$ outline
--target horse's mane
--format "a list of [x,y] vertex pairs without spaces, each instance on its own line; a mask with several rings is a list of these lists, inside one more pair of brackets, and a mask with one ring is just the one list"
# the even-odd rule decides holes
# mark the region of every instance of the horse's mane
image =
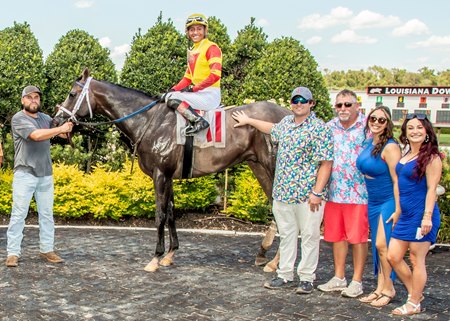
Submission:
[[[151,99],[156,100],[160,99],[160,96],[158,95],[153,94],[140,90],[124,86],[120,84],[115,83],[105,80],[101,80],[95,79],[98,81],[102,83],[105,83],[114,86],[122,88],[127,90],[132,91],[136,93],[141,95],[145,95],[146,97],[150,97]],[[80,81],[82,79],[81,75],[80,77],[78,77],[76,81]]]

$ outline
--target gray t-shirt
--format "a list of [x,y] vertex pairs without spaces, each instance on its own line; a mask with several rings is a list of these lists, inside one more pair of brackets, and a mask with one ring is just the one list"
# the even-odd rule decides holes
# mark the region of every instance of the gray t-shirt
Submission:
[[49,129],[52,120],[50,116],[40,112],[37,113],[37,119],[27,115],[22,111],[20,111],[13,116],[11,122],[15,153],[14,162],[14,172],[19,171],[23,171],[32,174],[37,177],[50,176],[52,175],[52,164],[50,154],[50,140],[38,141],[34,141],[29,138],[29,135],[34,131],[38,129]]

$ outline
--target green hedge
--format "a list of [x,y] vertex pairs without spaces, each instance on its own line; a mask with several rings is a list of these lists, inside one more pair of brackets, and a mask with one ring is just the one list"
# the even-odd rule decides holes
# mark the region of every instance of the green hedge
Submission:
[[[128,216],[151,218],[155,216],[155,205],[153,184],[150,178],[146,175],[135,165],[134,171],[130,175],[131,162],[127,161],[122,171],[111,171],[103,166],[96,166],[91,174],[85,174],[74,165],[54,164],[55,199],[54,204],[54,215],[67,218],[78,218],[91,216],[98,219],[112,218],[116,220]],[[196,179],[179,181],[174,182],[175,207],[179,209],[188,210],[203,211],[215,203],[218,193],[214,181],[209,176]],[[1,172],[0,188],[0,214],[9,215],[11,208],[11,196],[12,170],[6,169]],[[33,201],[31,208],[36,209]]]
[[[75,165],[66,165],[61,163],[53,164],[55,189],[54,215],[70,219],[77,218],[113,219],[118,220],[125,217],[136,217],[153,218],[155,214],[155,201],[153,183],[151,179],[140,170],[136,163],[131,175],[131,162],[127,159],[122,170],[118,171],[111,171],[107,165],[97,165],[90,174],[86,174]],[[237,169],[234,181],[235,185],[229,199],[231,204],[226,214],[251,221],[267,221],[267,217],[270,213],[270,208],[262,189],[248,167],[244,166],[242,170]],[[211,206],[216,205],[219,197],[223,195],[217,175],[213,175],[189,180],[174,180],[174,187],[175,208],[184,211],[207,211]],[[0,215],[9,215],[11,210],[12,176],[12,169],[5,169],[1,171],[0,186]],[[36,212],[36,207],[33,201],[30,208]]]
[[440,184],[444,187],[446,191],[445,194],[440,197],[438,201],[439,207],[441,214],[441,224],[440,229],[438,233],[438,238],[439,242],[446,243],[450,243],[450,155],[446,155],[443,161],[443,171],[441,180]]

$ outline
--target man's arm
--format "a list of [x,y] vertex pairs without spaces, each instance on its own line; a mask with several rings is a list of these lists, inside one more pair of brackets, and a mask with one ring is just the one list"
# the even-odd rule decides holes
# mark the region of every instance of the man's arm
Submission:
[[254,127],[260,131],[266,134],[270,134],[273,126],[274,125],[273,123],[260,120],[248,117],[243,111],[236,111],[234,112],[233,112],[232,116],[238,123],[233,126],[236,127],[241,127],[239,126],[249,125]]
[[310,193],[308,202],[310,206],[310,211],[314,212],[319,209],[319,207],[323,200],[322,196],[323,190],[327,183],[331,175],[332,166],[333,162],[332,160],[325,160],[320,162],[320,166],[318,170],[315,186],[312,189],[311,193]]
[[36,129],[27,137],[34,141],[42,141],[50,139],[56,136],[59,136],[63,138],[67,138],[67,133],[71,132],[73,127],[73,123],[69,122],[67,122],[62,125],[58,127],[47,129]]

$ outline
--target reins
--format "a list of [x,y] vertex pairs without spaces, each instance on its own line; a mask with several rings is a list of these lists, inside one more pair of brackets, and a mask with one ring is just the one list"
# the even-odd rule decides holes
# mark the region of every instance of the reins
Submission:
[[102,122],[81,122],[76,118],[76,114],[80,108],[82,103],[85,98],[87,103],[90,116],[91,120],[93,118],[93,114],[89,98],[89,88],[91,83],[92,77],[88,77],[84,85],[78,81],[75,83],[82,88],[82,92],[78,98],[72,111],[69,110],[63,106],[59,106],[59,110],[55,117],[57,117],[61,112],[70,115],[68,120],[80,125],[88,127],[92,127],[109,124],[115,124],[124,121],[141,113],[148,110],[157,104],[159,100],[156,100],[137,110],[127,115],[115,120]]
[[89,127],[89,126],[92,127],[109,124],[114,124],[119,123],[135,116],[143,112],[148,110],[154,106],[158,103],[158,100],[156,100],[151,103],[143,107],[138,110],[131,113],[130,114],[115,120],[102,122],[83,122],[76,120],[75,123],[81,125]]

